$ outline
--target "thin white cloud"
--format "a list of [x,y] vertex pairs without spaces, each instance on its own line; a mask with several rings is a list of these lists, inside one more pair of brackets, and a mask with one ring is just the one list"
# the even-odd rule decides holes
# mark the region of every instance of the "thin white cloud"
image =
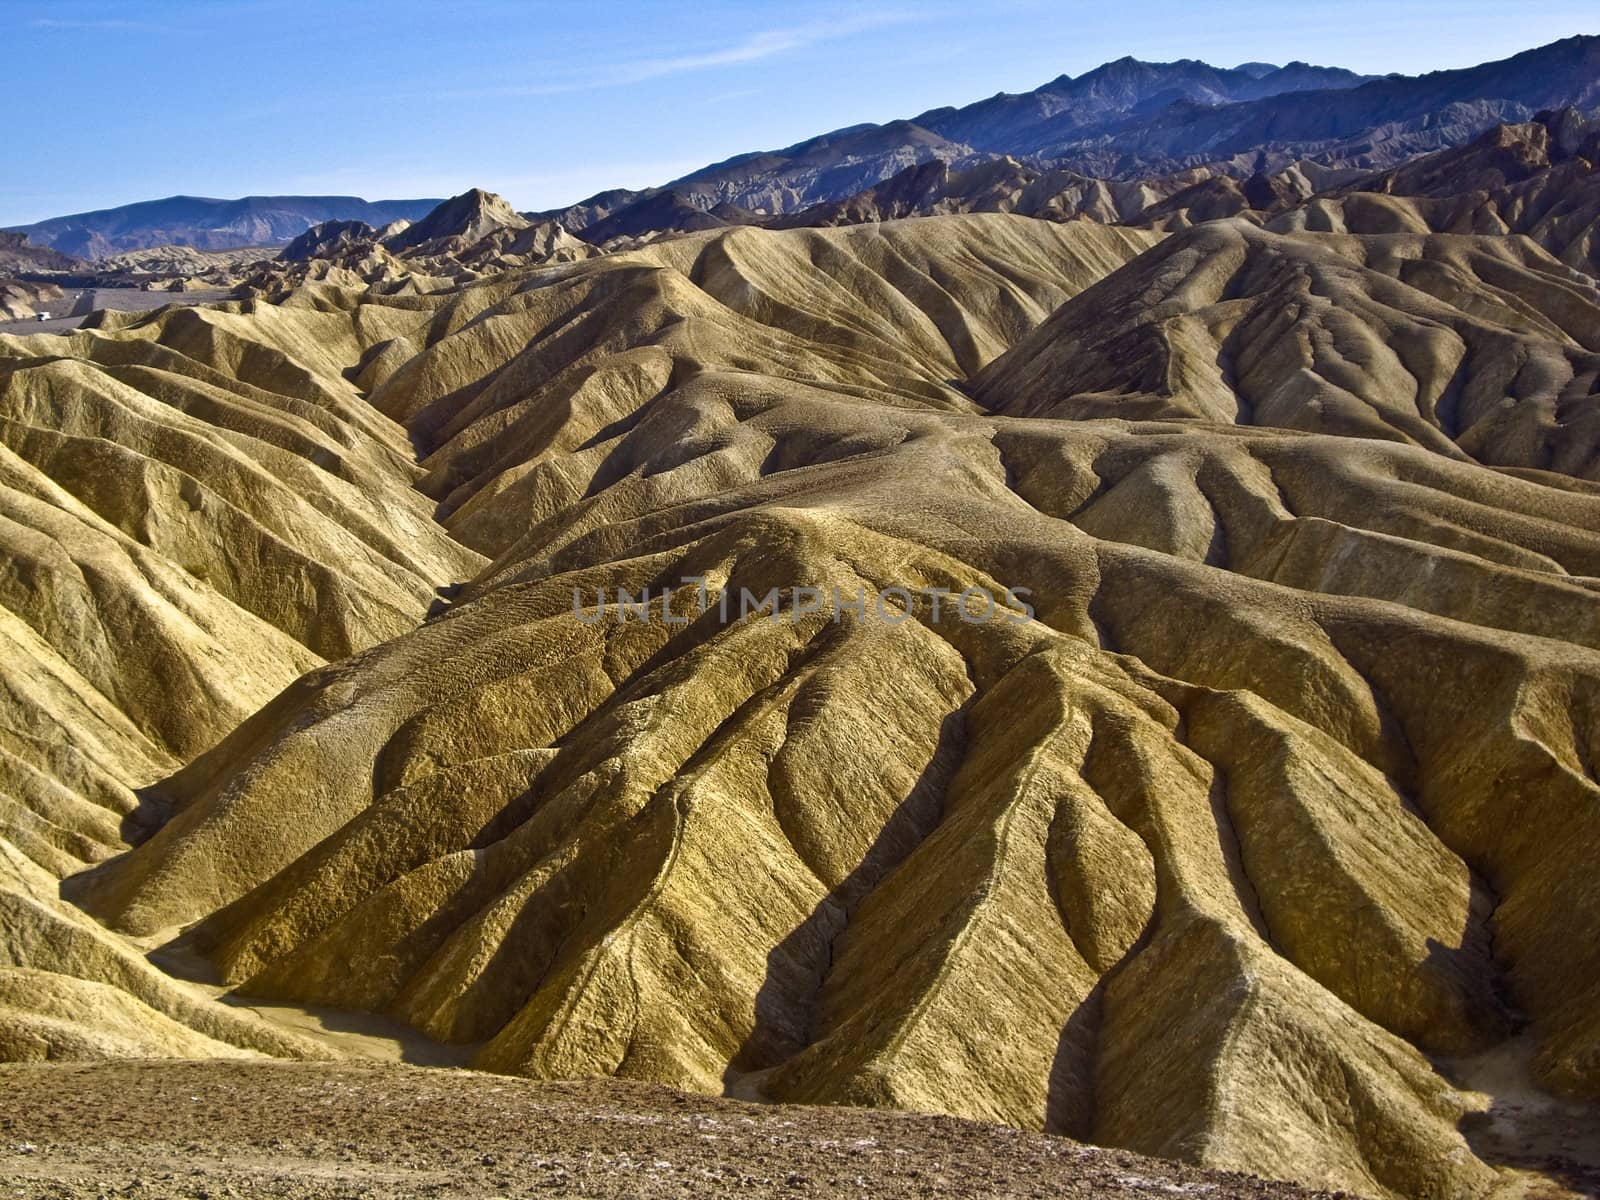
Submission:
[[441,97],[466,99],[554,95],[628,86],[667,76],[749,64],[810,48],[815,45],[915,19],[911,13],[896,10],[870,13],[826,23],[756,32],[729,46],[707,52],[631,60],[605,66],[596,73],[583,78],[442,92]]
[[629,65],[618,72],[615,81],[631,83],[662,76],[711,68],[755,62],[814,44],[820,38],[802,30],[776,30],[756,34],[735,45],[722,50],[708,53],[645,60]]

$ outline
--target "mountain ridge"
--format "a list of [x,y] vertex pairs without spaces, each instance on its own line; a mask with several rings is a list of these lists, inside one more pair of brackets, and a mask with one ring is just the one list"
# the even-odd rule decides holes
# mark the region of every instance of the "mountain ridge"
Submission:
[[1600,105],[1600,36],[1575,35],[1489,63],[1414,76],[1369,76],[1296,62],[1267,71],[1216,68],[1193,59],[1151,64],[1125,56],[1076,77],[1059,76],[1029,93],[1004,93],[957,108],[938,108],[887,123],[850,125],[774,150],[749,152],[710,164],[662,185],[635,191],[612,189],[565,207],[526,215],[556,221],[588,241],[659,232],[662,208],[681,215],[667,230],[720,223],[681,219],[726,204],[771,217],[847,197],[932,160],[966,168],[1009,155],[1040,169],[1060,169],[1113,181],[1166,174],[1210,164],[1242,176],[1307,158],[1329,165],[1381,170],[1416,155],[1465,143],[1499,121],[1525,121],[1541,109]]

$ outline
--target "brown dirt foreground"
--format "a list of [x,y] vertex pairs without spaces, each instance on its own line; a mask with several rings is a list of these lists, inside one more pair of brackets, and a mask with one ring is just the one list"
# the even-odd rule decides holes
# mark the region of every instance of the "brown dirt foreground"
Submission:
[[949,1118],[857,1109],[754,1105],[614,1081],[551,1084],[475,1073],[374,1064],[311,1064],[148,1061],[0,1066],[0,1197],[260,1197],[559,1196],[1140,1197],[1281,1200],[1329,1195],[1293,1186],[1080,1145],[1069,1140]]

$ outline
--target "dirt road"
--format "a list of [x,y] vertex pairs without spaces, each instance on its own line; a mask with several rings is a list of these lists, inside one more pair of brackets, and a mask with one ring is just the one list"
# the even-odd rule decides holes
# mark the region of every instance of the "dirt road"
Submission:
[[196,290],[182,293],[148,292],[138,288],[95,288],[91,289],[69,289],[64,299],[45,305],[54,315],[47,321],[39,321],[35,318],[0,322],[0,333],[23,335],[42,333],[66,333],[78,328],[90,312],[99,309],[139,312],[147,311],[174,304],[193,305],[216,302],[232,295],[231,289],[221,288]]

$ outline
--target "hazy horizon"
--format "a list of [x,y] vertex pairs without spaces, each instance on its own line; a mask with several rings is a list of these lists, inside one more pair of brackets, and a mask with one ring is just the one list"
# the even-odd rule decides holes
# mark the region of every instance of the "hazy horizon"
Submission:
[[303,0],[164,0],[138,4],[120,0],[20,0],[6,6],[0,25],[14,51],[14,91],[33,106],[12,130],[13,174],[0,187],[0,227],[169,196],[356,195],[372,200],[449,196],[477,185],[500,193],[522,211],[562,206],[607,188],[650,186],[739,153],[781,147],[837,127],[890,120],[1007,91],[1017,93],[1126,55],[1155,62],[1194,57],[1225,68],[1247,61],[1306,61],[1381,75],[1469,66],[1594,29],[1592,6],[1559,1],[1509,23],[1502,6],[1476,2],[1453,6],[1443,21],[1436,6],[1407,0],[1269,9],[1254,0],[1193,18],[1193,7],[1164,1],[1132,13],[1066,9],[1030,0],[975,6],[701,4],[688,24],[680,7],[656,2],[580,14],[558,5],[469,0],[446,9],[417,0],[316,5]]

